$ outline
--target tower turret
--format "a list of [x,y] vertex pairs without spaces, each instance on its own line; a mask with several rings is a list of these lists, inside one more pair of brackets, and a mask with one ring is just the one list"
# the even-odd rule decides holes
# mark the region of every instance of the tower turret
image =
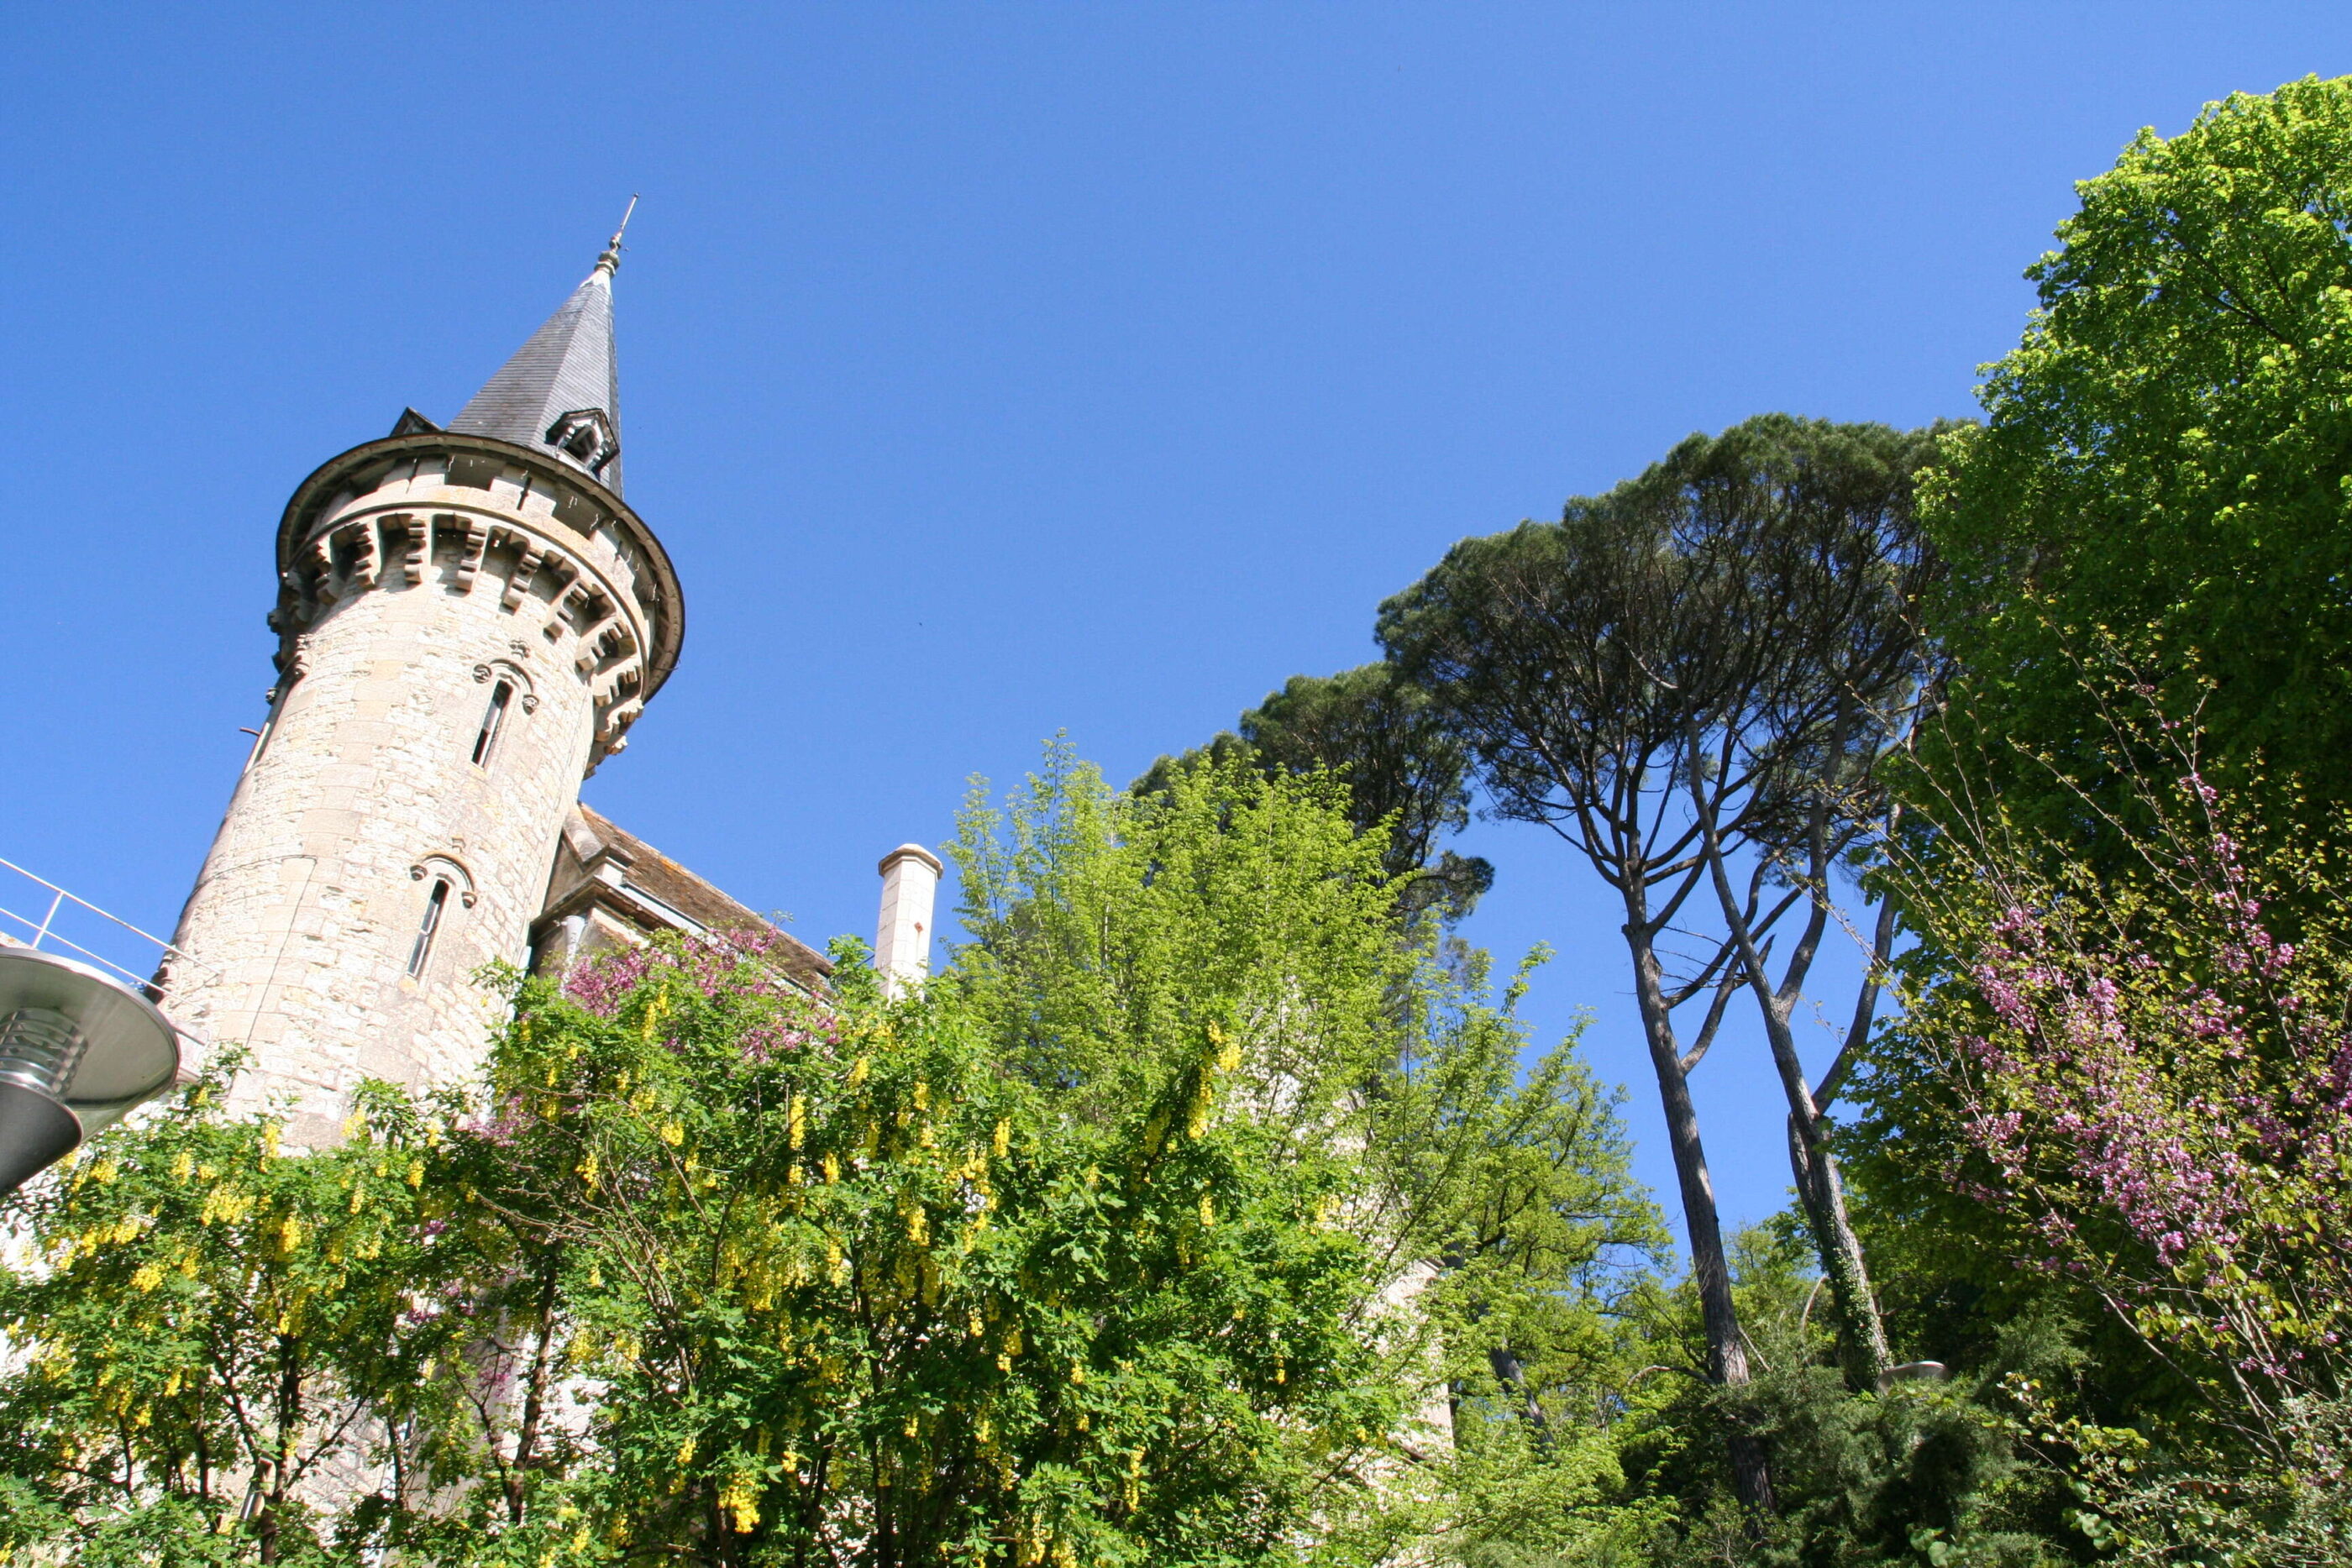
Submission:
[[423,1088],[461,1078],[479,1063],[500,1003],[470,977],[487,960],[523,964],[564,822],[583,776],[625,744],[625,731],[673,668],[684,627],[678,583],[658,539],[623,499],[611,287],[620,256],[617,235],[587,278],[445,430],[410,411],[388,436],[337,455],[302,483],[287,507],[278,538],[277,669],[269,712],[180,923],[176,942],[193,959],[171,988],[176,1021],[215,1048],[244,1043],[254,1055],[237,1098],[292,1094],[294,1140],[313,1145],[333,1139],[356,1081],[372,1075]]

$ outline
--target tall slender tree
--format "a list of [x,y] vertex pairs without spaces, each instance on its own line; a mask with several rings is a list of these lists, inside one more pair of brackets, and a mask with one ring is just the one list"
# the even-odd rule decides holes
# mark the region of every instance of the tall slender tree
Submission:
[[[1696,435],[1635,480],[1566,507],[1561,521],[1463,541],[1423,580],[1381,606],[1379,635],[1401,674],[1423,687],[1475,757],[1500,814],[1547,825],[1582,852],[1622,902],[1636,998],[1669,1131],[1716,1382],[1737,1385],[1749,1375],[1690,1077],[1715,1043],[1733,997],[1744,985],[1757,998],[1790,1103],[1792,1162],[1832,1289],[1850,1375],[1865,1383],[1886,1366],[1886,1346],[1821,1123],[1841,1069],[1808,1084],[1790,1021],[1837,910],[1833,874],[1875,809],[1871,766],[1906,730],[1927,657],[1906,612],[1925,563],[1910,522],[1912,474],[1931,454],[1929,434],[1763,415],[1713,438]],[[1751,1509],[1770,1507],[1770,1476],[1759,1444],[1738,1431],[1729,1439],[1737,1488]],[[1802,922],[1777,981],[1767,971],[1776,929],[1796,909]],[[1867,1033],[1876,999],[1875,968],[1864,981],[1850,1036]],[[1718,917],[1694,945],[1689,925],[1712,896]],[[1676,1015],[1693,1002],[1703,1009],[1685,1039]],[[1894,932],[1881,920],[1878,957]]]

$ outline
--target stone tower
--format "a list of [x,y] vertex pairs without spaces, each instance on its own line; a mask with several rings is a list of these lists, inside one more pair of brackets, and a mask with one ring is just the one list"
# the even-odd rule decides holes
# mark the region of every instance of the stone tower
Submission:
[[334,1139],[357,1080],[376,1076],[422,1088],[461,1079],[478,1064],[500,1004],[470,976],[493,958],[522,965],[582,779],[612,752],[675,664],[684,625],[678,583],[658,539],[623,500],[612,297],[618,235],[585,280],[445,430],[409,411],[388,437],[350,449],[312,473],[289,501],[278,537],[277,680],[268,716],[182,917],[175,942],[190,957],[170,977],[170,1008],[178,1024],[215,1050],[244,1044],[253,1055],[236,1098],[293,1097],[289,1140],[312,1146]]

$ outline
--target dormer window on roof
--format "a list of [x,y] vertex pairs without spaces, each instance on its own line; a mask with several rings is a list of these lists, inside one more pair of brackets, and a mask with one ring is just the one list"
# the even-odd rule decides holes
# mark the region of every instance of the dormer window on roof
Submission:
[[617,434],[608,414],[601,406],[564,412],[545,431],[544,440],[586,467],[592,475],[600,475],[619,451]]

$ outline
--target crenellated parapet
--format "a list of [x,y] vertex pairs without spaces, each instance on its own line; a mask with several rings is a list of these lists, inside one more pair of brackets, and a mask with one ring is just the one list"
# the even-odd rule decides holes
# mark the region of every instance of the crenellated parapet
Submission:
[[672,566],[652,532],[619,497],[572,465],[502,440],[440,431],[418,431],[362,445],[325,465],[299,488],[288,507],[278,538],[279,596],[269,622],[281,637],[278,659],[281,689],[302,678],[304,641],[360,595],[425,589],[481,602],[512,622],[511,636],[586,688],[595,717],[585,772],[624,746],[627,730],[675,665],[682,632],[681,601]]

